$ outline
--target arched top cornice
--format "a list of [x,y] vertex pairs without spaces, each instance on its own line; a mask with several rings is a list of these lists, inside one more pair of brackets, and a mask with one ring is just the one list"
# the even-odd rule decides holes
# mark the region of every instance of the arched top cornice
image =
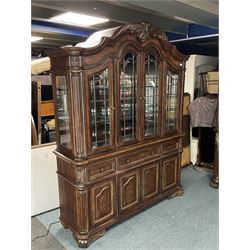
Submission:
[[[176,49],[175,45],[170,44],[167,37],[165,32],[153,25],[148,22],[142,22],[135,24],[127,24],[114,28],[98,32],[84,42],[73,47],[66,47],[61,50],[62,51],[61,55],[71,55],[75,54],[81,55],[84,57],[88,56],[92,56],[98,53],[102,53],[103,58],[108,56],[108,54],[112,56],[120,50],[115,46],[121,47],[128,43],[134,42],[136,47],[143,49],[152,42],[152,43],[159,47],[161,51],[163,55],[170,55],[176,60],[181,61],[185,61],[190,57],[181,53]],[[53,52],[49,55],[53,57]]]

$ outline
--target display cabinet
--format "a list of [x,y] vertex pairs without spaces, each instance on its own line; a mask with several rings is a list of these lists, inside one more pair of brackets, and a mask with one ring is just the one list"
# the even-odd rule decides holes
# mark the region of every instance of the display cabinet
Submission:
[[185,63],[189,57],[178,52],[174,46],[169,44],[165,33],[152,25],[144,22],[139,24],[126,25],[96,33],[85,42],[72,47],[61,48],[50,53],[54,97],[57,137],[57,149],[56,149],[60,203],[60,219],[64,227],[71,229],[76,240],[80,247],[86,247],[93,241],[104,234],[105,230],[112,225],[126,218],[167,197],[173,197],[184,194],[181,184],[180,167],[183,135],[181,125]]

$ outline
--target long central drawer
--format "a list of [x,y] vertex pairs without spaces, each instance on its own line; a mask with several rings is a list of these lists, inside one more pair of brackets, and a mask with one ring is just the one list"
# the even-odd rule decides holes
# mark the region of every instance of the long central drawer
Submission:
[[131,165],[138,164],[142,163],[147,162],[150,160],[156,159],[160,157],[160,150],[159,146],[156,146],[152,148],[147,148],[135,151],[131,153],[125,155],[118,158],[118,169],[123,169],[129,167],[131,167]]

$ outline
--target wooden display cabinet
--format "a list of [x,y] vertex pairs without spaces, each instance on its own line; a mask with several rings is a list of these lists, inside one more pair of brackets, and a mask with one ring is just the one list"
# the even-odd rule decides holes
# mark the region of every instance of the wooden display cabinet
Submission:
[[182,122],[183,90],[185,63],[188,57],[178,52],[174,46],[169,44],[165,32],[161,31],[148,23],[141,23],[132,25],[125,25],[107,31],[99,32],[100,37],[89,38],[92,42],[87,41],[74,47],[67,47],[56,50],[50,53],[52,79],[53,85],[57,138],[57,146],[56,150],[60,201],[60,219],[64,227],[69,227],[80,247],[86,247],[93,241],[104,234],[105,230],[112,225],[142,210],[165,197],[172,197],[183,194],[183,189],[181,185],[180,170],[182,147]]

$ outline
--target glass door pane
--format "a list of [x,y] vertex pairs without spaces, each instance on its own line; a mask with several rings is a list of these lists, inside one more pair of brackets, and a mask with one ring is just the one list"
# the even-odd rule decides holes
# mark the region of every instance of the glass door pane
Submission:
[[111,144],[110,143],[110,131],[111,127],[110,122],[110,104],[108,71],[107,67],[102,73],[94,75],[89,78],[90,94],[90,118],[91,140],[91,144],[92,148],[95,148]]
[[130,140],[136,138],[136,104],[137,82],[137,76],[136,57],[134,53],[128,53],[124,58],[120,66],[120,136],[122,141]]
[[71,149],[70,129],[69,124],[69,119],[68,98],[67,88],[66,81],[66,77],[64,76],[56,76],[56,84],[57,112],[58,121],[59,139],[61,145],[66,148]]
[[157,59],[152,55],[147,55],[145,58],[145,74],[144,95],[144,135],[146,136],[150,135],[154,135],[157,133],[158,123],[158,111],[159,89],[159,63]]
[[166,97],[165,116],[165,131],[166,133],[175,131],[176,129],[177,108],[178,86],[178,82],[179,78],[177,74],[171,73],[173,72],[168,71],[166,81],[165,92],[166,90]]

